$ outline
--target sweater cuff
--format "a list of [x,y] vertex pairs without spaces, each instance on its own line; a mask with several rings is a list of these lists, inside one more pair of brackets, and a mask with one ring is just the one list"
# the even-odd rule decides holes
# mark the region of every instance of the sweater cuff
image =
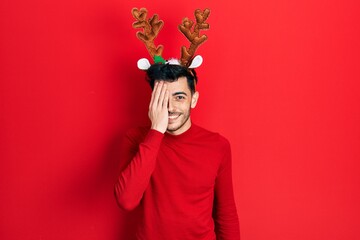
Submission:
[[149,130],[143,142],[144,144],[152,146],[160,146],[161,143],[164,136],[164,134],[158,131],[153,129],[149,129]]

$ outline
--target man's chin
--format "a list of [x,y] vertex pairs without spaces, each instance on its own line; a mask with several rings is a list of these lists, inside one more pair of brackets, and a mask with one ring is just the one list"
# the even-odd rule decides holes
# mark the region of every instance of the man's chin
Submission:
[[180,129],[182,127],[180,126],[168,126],[167,131],[170,132],[174,132]]
[[[177,132],[183,132],[182,129],[185,128],[187,128],[187,125],[189,125],[189,121],[190,121],[189,115],[182,115],[173,121],[169,121],[167,128],[167,132],[171,134],[177,134]],[[184,130],[186,131],[188,129]]]
[[[171,134],[176,134],[178,132],[183,132],[182,130],[184,127],[185,129],[187,125],[185,121],[184,123],[180,124],[169,124],[167,128],[167,132]],[[186,128],[185,132],[187,130]]]

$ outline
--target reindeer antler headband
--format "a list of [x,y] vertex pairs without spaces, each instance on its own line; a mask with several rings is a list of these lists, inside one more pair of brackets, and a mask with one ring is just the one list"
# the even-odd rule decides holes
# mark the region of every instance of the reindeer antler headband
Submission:
[[[176,59],[171,59],[167,62],[162,58],[163,46],[161,45],[156,46],[154,43],[154,39],[156,38],[164,24],[163,20],[159,20],[158,15],[154,14],[151,18],[147,19],[147,9],[143,8],[139,10],[136,8],[132,8],[132,14],[137,21],[133,23],[133,28],[142,28],[143,30],[136,33],[137,37],[144,43],[150,55],[153,59],[155,63],[165,63],[181,65],[190,68],[196,68],[200,66],[203,60],[200,55],[194,56],[198,47],[207,40],[207,35],[200,35],[200,30],[209,30],[209,24],[205,22],[210,14],[210,10],[206,8],[203,12],[199,9],[195,10],[195,17],[196,21],[195,26],[193,21],[187,18],[184,18],[178,28],[190,42],[189,49],[182,45],[181,52],[181,56],[180,61]],[[147,70],[151,65],[149,61],[145,58],[143,58],[138,61],[138,68],[142,70]]]

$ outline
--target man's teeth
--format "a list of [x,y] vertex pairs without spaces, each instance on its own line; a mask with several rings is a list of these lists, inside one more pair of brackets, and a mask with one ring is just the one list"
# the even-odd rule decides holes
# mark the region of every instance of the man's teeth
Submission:
[[178,114],[174,115],[169,115],[169,119],[174,119],[178,117],[180,115]]

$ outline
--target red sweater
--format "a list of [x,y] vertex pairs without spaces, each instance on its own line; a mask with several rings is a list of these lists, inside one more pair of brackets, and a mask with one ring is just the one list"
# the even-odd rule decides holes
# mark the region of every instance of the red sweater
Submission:
[[143,208],[143,217],[137,232],[137,239],[146,240],[236,240],[240,239],[238,218],[233,193],[230,146],[227,140],[218,134],[210,132],[193,124],[184,134],[177,135],[163,134],[154,130],[143,128],[134,129],[128,132],[122,147],[123,159],[123,167],[115,187],[115,193],[119,206],[127,210],[132,210],[140,204]]

